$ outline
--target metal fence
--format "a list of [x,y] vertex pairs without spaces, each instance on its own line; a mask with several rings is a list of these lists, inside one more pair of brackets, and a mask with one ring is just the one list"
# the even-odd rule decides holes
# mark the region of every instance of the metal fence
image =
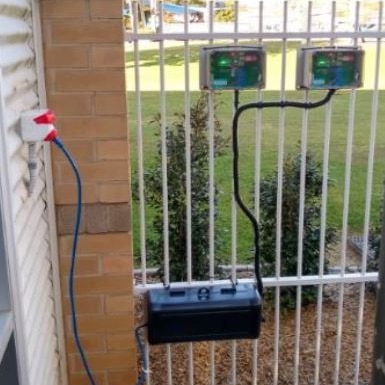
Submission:
[[[306,153],[314,144],[311,127],[314,117],[307,111],[297,116],[300,122],[298,131],[299,151],[301,161],[299,190],[300,194],[298,227],[297,272],[296,276],[283,276],[281,271],[282,235],[282,200],[284,185],[283,177],[285,156],[289,151],[288,121],[293,119],[284,108],[278,110],[274,165],[277,177],[276,220],[276,243],[272,247],[276,262],[275,275],[262,279],[266,288],[274,288],[272,307],[272,318],[266,321],[274,324],[269,340],[271,345],[269,371],[263,369],[263,357],[256,340],[250,347],[251,357],[248,380],[241,381],[238,353],[239,347],[237,340],[230,343],[229,374],[225,383],[234,384],[248,383],[295,384],[319,384],[324,382],[361,384],[368,380],[361,372],[363,334],[367,283],[377,281],[377,272],[367,272],[367,264],[370,247],[369,237],[372,224],[379,218],[373,218],[373,212],[379,205],[383,167],[385,123],[380,111],[385,79],[381,67],[385,35],[383,13],[383,2],[248,2],[236,1],[231,5],[232,17],[229,22],[216,22],[215,2],[209,1],[201,11],[203,16],[199,23],[191,23],[189,2],[183,4],[182,22],[166,23],[163,2],[153,2],[154,9],[150,9],[147,30],[144,21],[144,14],[134,0],[131,7],[132,29],[127,31],[126,47],[131,54],[132,65],[128,72],[128,87],[132,92],[131,113],[133,118],[131,126],[135,156],[133,170],[136,176],[138,201],[136,218],[139,282],[136,288],[138,293],[150,288],[170,283],[169,266],[170,257],[169,252],[168,178],[166,129],[169,124],[173,106],[168,105],[168,97],[173,90],[168,82],[176,74],[166,68],[168,46],[179,46],[183,71],[183,84],[177,88],[183,92],[185,114],[186,204],[187,282],[192,285],[202,285],[200,281],[194,281],[192,271],[192,248],[191,143],[190,104],[197,87],[192,82],[191,49],[194,45],[251,42],[261,45],[279,41],[280,72],[272,81],[271,86],[279,84],[275,97],[281,100],[293,97],[308,101],[313,97],[310,91],[301,91],[296,94],[291,90],[292,70],[290,63],[291,42],[307,45],[362,45],[371,52],[366,53],[365,83],[367,104],[365,116],[357,114],[360,103],[364,103],[359,90],[347,91],[333,99],[316,118],[322,121],[323,132],[319,134],[318,150],[322,167],[322,194],[318,275],[303,275],[303,256],[306,174]],[[150,279],[147,255],[148,232],[145,177],[147,160],[154,153],[147,150],[145,130],[149,118],[143,99],[147,91],[156,92],[159,101],[161,166],[162,174],[163,245],[164,283],[157,283]],[[214,264],[216,253],[216,234],[218,227],[215,198],[216,180],[216,161],[214,147],[214,115],[210,112],[208,141],[209,151],[209,276],[208,284],[217,284],[224,281],[214,279]],[[256,217],[260,217],[260,185],[264,174],[263,153],[266,140],[266,116],[258,111],[255,115],[252,143],[253,149],[253,204]],[[311,370],[306,376],[301,373],[303,362],[303,326],[302,287],[315,284],[318,288],[314,311],[314,327]],[[282,354],[282,317],[286,314],[281,307],[281,290],[285,287],[297,288],[295,310],[291,312],[293,327],[293,337],[290,378],[285,377]],[[341,378],[340,370],[343,350],[345,304],[352,296],[346,297],[346,288],[355,283],[357,299],[355,323],[349,332],[354,334],[353,359],[350,364],[351,376]],[[325,293],[327,287],[332,287],[335,298],[335,318],[333,358],[331,367],[325,368],[322,357]],[[231,198],[231,217],[229,269],[233,280],[251,282],[253,278],[239,278],[238,264],[239,215],[233,198]],[[337,223],[339,238],[337,256],[339,270],[324,272],[328,257],[325,239],[329,221],[332,215],[339,216]],[[207,380],[203,383],[220,384],[216,353],[217,343],[209,343],[207,357]],[[353,273],[348,271],[349,238],[352,233],[359,233],[362,239],[358,267]],[[156,49],[157,76],[152,79],[148,88],[142,60],[143,51],[151,47]],[[175,376],[176,354],[169,344],[165,349],[164,384],[176,383]],[[339,157],[340,171],[340,196],[330,197],[331,156]],[[196,371],[193,344],[187,344],[186,384],[200,383]],[[351,229],[352,193],[358,189],[362,192],[362,206],[358,228]],[[365,161],[359,181],[355,178],[357,157],[362,157],[362,145],[355,138],[365,136],[363,141]],[[330,213],[329,199],[339,199],[340,213]],[[257,101],[270,97],[262,91],[256,91],[251,97]],[[344,121],[337,121],[336,112],[343,103]],[[214,111],[215,95],[210,93],[208,100],[210,111]],[[147,384],[159,383],[150,372]],[[336,138],[335,131],[342,125],[343,135]],[[147,356],[152,358],[151,349],[147,347]],[[187,283],[171,283],[176,287]]]

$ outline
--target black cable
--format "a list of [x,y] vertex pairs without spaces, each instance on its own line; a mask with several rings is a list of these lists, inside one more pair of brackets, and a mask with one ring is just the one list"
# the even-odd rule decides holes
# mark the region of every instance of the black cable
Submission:
[[254,258],[255,270],[255,275],[259,294],[263,297],[263,286],[260,269],[259,231],[259,224],[255,217],[242,200],[240,193],[239,182],[239,169],[238,126],[238,120],[243,112],[250,109],[259,109],[275,107],[283,108],[290,107],[306,109],[312,109],[320,107],[328,103],[336,91],[333,89],[328,91],[325,97],[319,101],[315,102],[302,102],[290,101],[268,102],[258,102],[250,103],[240,106],[236,111],[233,118],[232,129],[232,135],[233,139],[232,143],[233,157],[233,172],[234,194],[235,200],[242,211],[250,221],[252,225],[254,234],[254,240],[255,254]]
[[137,380],[136,385],[142,385],[146,382],[148,370],[148,366],[145,351],[144,346],[140,338],[140,334],[139,333],[140,329],[141,329],[148,326],[147,324],[142,324],[135,329],[135,332],[136,342],[139,350],[142,363],[140,373]]
[[71,252],[71,261],[69,273],[69,296],[71,312],[71,320],[74,338],[76,346],[81,357],[81,360],[85,369],[90,382],[92,385],[96,385],[96,381],[91,370],[81,343],[78,329],[74,288],[74,276],[76,264],[76,254],[82,210],[82,185],[80,173],[76,163],[72,156],[62,142],[57,136],[53,141],[56,145],[64,154],[71,166],[75,176],[77,188],[77,205],[76,216],[73,234],[73,240]]

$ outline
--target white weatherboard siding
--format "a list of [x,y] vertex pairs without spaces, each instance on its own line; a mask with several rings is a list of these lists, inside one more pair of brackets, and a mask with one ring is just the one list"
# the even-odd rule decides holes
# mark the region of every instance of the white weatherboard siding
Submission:
[[44,153],[42,145],[38,150],[39,160],[39,176],[33,196],[28,195],[28,183],[29,177],[27,164],[28,146],[20,139],[19,132],[20,115],[22,111],[37,108],[45,96],[38,96],[38,71],[36,67],[36,50],[34,45],[32,0],[0,0],[0,128],[1,132],[0,149],[2,153],[0,169],[2,173],[2,194],[8,196],[6,208],[9,220],[10,233],[13,239],[13,249],[9,256],[12,260],[10,264],[10,278],[15,306],[16,334],[20,355],[21,385],[60,385],[57,327],[55,311],[50,238],[47,207],[47,196],[44,165]]

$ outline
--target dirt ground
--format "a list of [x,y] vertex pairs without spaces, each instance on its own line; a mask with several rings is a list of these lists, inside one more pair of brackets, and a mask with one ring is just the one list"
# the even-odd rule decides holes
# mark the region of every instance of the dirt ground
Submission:
[[[339,374],[339,384],[346,385],[353,384],[356,365],[357,339],[359,312],[359,298],[360,284],[344,285],[344,294]],[[326,285],[324,289],[324,297],[322,311],[322,322],[319,385],[329,385],[334,383],[338,322],[338,301],[340,285]],[[316,303],[301,308],[300,348],[299,357],[299,385],[314,385],[316,350],[316,330],[317,314]],[[269,303],[264,305],[263,313],[265,321],[262,325],[261,335],[257,343],[257,385],[269,385],[273,384],[274,368],[274,353],[275,313],[273,304]],[[280,312],[278,385],[294,384],[295,334],[295,310],[288,310]],[[359,385],[365,385],[370,383],[375,307],[375,294],[368,289],[365,294],[361,347]],[[253,341],[243,340],[235,342],[236,350],[236,385],[254,385],[252,372],[253,352]],[[215,342],[215,385],[233,384],[232,375],[232,341],[228,342]],[[176,385],[188,385],[190,373],[189,368],[189,344],[171,344],[172,383]],[[193,376],[195,385],[210,385],[210,344],[206,342],[193,343]],[[167,385],[167,358],[165,345],[150,346],[150,373],[152,385]],[[142,320],[142,301],[139,297],[136,304],[137,323]],[[340,248],[336,246],[331,259],[334,265],[339,259]],[[357,256],[348,249],[348,263],[359,262]]]

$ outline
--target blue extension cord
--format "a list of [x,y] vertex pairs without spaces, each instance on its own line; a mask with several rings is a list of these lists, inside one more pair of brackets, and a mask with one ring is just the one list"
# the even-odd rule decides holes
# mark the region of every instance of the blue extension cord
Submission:
[[57,136],[53,141],[56,145],[62,151],[69,162],[74,172],[76,178],[77,192],[77,201],[76,216],[73,235],[73,240],[71,254],[71,261],[69,275],[69,295],[72,319],[71,319],[74,337],[76,345],[80,354],[83,365],[86,371],[91,384],[96,385],[96,381],[90,368],[84,351],[80,339],[78,331],[76,312],[76,308],[74,290],[74,277],[76,261],[76,253],[78,241],[80,224],[82,212],[82,185],[80,173],[74,160],[61,140]]
[[[84,350],[82,346],[78,330],[76,309],[75,298],[74,277],[76,262],[76,255],[82,211],[82,183],[80,173],[76,163],[72,156],[63,143],[60,138],[56,137],[53,141],[58,148],[62,151],[70,164],[76,177],[77,193],[77,202],[76,217],[73,234],[73,240],[71,252],[71,261],[69,275],[69,294],[71,313],[71,319],[75,343],[81,357],[82,362],[87,374],[89,380],[92,385],[98,385],[90,367]],[[135,330],[135,335],[141,358],[143,365],[137,380],[136,385],[143,385],[146,380],[148,368],[144,347],[141,341],[139,332],[141,328],[148,326],[145,324],[138,326]]]

